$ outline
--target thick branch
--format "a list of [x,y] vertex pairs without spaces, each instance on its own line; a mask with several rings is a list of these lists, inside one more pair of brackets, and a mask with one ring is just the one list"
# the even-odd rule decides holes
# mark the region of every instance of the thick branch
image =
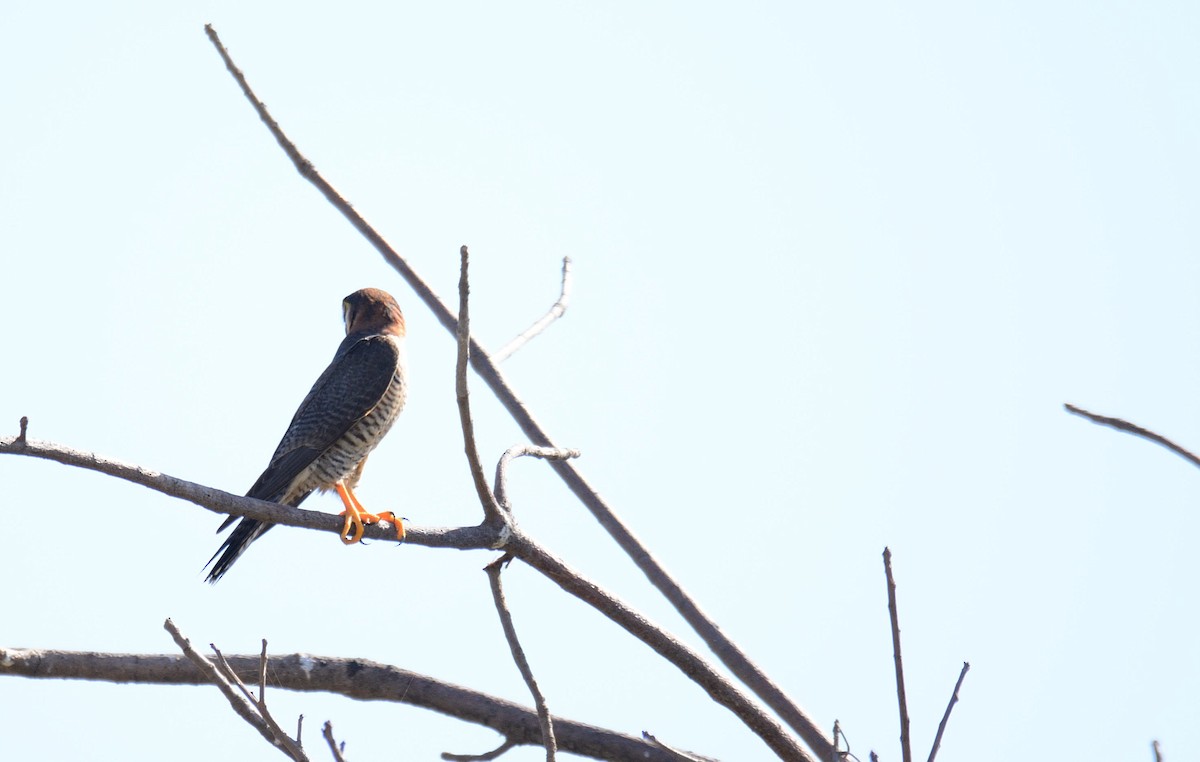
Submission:
[[[366,660],[326,657],[300,653],[272,656],[269,678],[271,686],[294,691],[333,693],[359,700],[399,702],[436,711],[469,722],[489,727],[522,745],[541,745],[541,730],[535,710],[513,702],[402,669]],[[211,683],[189,660],[179,654],[121,654],[0,648],[0,674],[37,678],[93,680],[126,683],[177,685],[203,685]],[[603,760],[647,760],[651,762],[672,762],[676,758],[638,738],[560,717],[554,717],[556,740],[562,751]],[[224,657],[243,680],[256,679],[261,658],[256,654]]]
[[[340,533],[343,523],[342,519],[331,514],[298,508],[236,495],[131,464],[48,442],[0,437],[0,454],[15,454],[41,458],[102,473],[141,485],[162,493],[189,501],[214,512],[248,517],[275,524]],[[497,540],[497,529],[483,526],[446,528],[406,526],[406,544],[467,550],[490,548]],[[365,537],[382,541],[395,541],[395,530],[386,522],[366,526]]]
[[757,704],[721,675],[705,660],[686,645],[599,586],[583,577],[528,537],[517,528],[507,547],[512,554],[544,574],[564,590],[600,610],[631,634],[646,644],[704,689],[714,701],[732,711],[747,727],[758,735],[781,759],[808,762],[813,760],[782,727]]
[[[811,718],[725,635],[653,556],[569,461],[554,461],[549,464],[604,528],[730,670],[789,724],[822,759],[829,758],[833,750],[832,742]],[[352,206],[320,175],[287,137],[251,89],[210,25],[206,32],[245,95],[303,177],[314,185],[404,279],[444,327],[453,335],[458,331],[455,316],[421,277]],[[470,343],[470,364],[490,388],[530,441],[541,446],[556,447],[554,441],[534,418],[500,372],[495,362],[472,337]]]
[[571,285],[570,270],[571,261],[569,257],[563,257],[562,274],[560,293],[558,300],[552,305],[548,312],[515,338],[492,354],[493,362],[502,362],[542,332],[565,313],[569,302]]

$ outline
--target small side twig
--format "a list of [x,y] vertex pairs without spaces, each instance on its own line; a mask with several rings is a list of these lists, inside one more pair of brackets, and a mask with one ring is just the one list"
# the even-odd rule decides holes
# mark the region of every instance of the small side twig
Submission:
[[15,444],[21,447],[25,446],[27,442],[28,416],[22,416],[19,421],[19,433],[14,443]]
[[516,458],[526,456],[549,460],[562,460],[581,457],[581,452],[576,449],[553,448],[530,445],[515,445],[504,452],[497,464],[494,491],[494,495],[501,509],[507,513],[511,514],[511,506],[507,493],[507,471],[509,463]]
[[[223,671],[196,650],[169,617],[164,623],[164,627],[172,636],[179,648],[188,658],[226,697],[234,711],[253,727],[270,743],[296,762],[308,762],[308,758],[295,742],[279,729],[273,720],[269,720],[253,703],[237,694],[234,684],[226,676]],[[245,686],[238,680],[241,690],[246,691]],[[226,662],[223,667],[233,673]],[[224,662],[224,657],[219,657],[220,661]]]
[[678,762],[712,762],[711,758],[703,757],[675,748],[664,743],[648,732],[643,730],[642,735],[644,740],[669,753]]
[[551,307],[546,314],[537,320],[528,328],[497,351],[492,354],[492,360],[497,363],[502,362],[542,332],[565,313],[569,303],[571,284],[571,257],[563,257],[562,274],[559,298]]
[[969,662],[964,662],[963,666],[954,688],[952,694],[938,728],[928,760],[928,762],[934,762],[946,727],[951,713],[954,706],[959,700],[959,692],[966,674],[970,668]]
[[1160,742],[1157,740],[1152,741],[1152,748],[1154,755],[1155,762],[1163,762],[1163,756],[1161,750]]
[[555,739],[552,719],[546,702],[519,641],[511,615],[506,603],[501,580],[501,569],[514,558],[507,553],[484,568],[489,578],[495,606],[507,641],[514,660],[533,698],[541,727],[547,762],[554,762],[557,748]]
[[460,249],[459,310],[457,329],[458,352],[456,367],[456,395],[464,441],[464,446],[472,478],[485,515],[485,521],[503,526],[507,521],[487,483],[476,444],[469,402],[469,390],[466,373],[470,354],[469,303],[469,281],[468,277],[469,257],[468,247],[464,245]]
[[901,732],[900,736],[903,762],[912,762],[910,734],[910,724],[904,683],[900,635],[896,597],[896,588],[891,565],[891,550],[885,547],[883,554],[888,594],[888,605],[891,625]]
[[1096,424],[1108,426],[1118,430],[1127,432],[1157,444],[1179,455],[1200,468],[1200,457],[1158,434],[1118,418],[1109,417],[1095,414],[1065,402],[1064,409],[1068,412],[1090,420]]
[[446,752],[441,753],[441,759],[450,762],[487,762],[498,758],[511,749],[517,746],[517,742],[510,738],[506,738],[504,742],[494,750],[479,754],[457,754]]
[[343,755],[344,749],[344,743],[340,744],[334,739],[331,721],[326,721],[323,727],[323,736],[328,744],[335,762],[346,762]]

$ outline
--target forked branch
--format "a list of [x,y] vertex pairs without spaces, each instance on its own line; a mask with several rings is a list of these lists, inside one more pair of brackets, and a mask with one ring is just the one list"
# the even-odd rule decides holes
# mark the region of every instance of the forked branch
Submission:
[[[796,731],[821,759],[828,759],[833,751],[832,742],[818,725],[739,648],[691,598],[584,478],[571,461],[551,461],[552,468],[604,528],[728,668]],[[452,335],[457,333],[456,317],[411,266],[315,169],[288,138],[255,94],[211,26],[204,29],[230,72],[257,113],[303,177],[314,185],[323,195],[409,284],[438,320]],[[556,447],[554,441],[533,416],[500,372],[496,362],[472,337],[469,341],[471,365],[490,388],[530,441],[539,446]]]

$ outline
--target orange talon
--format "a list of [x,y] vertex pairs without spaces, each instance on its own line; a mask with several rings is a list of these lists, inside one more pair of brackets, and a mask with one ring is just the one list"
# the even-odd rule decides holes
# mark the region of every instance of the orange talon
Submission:
[[340,537],[343,543],[349,545],[358,543],[362,539],[366,524],[373,524],[383,520],[394,523],[397,527],[398,539],[403,540],[405,536],[405,529],[401,519],[391,512],[385,512],[378,515],[372,514],[366,511],[351,490],[342,483],[336,483],[335,488],[343,502],[345,509],[340,515],[346,516]]
[[397,528],[397,539],[403,541],[406,536],[406,531],[404,526],[403,519],[392,512],[388,511],[377,514],[376,518],[379,520],[385,520],[394,524]]

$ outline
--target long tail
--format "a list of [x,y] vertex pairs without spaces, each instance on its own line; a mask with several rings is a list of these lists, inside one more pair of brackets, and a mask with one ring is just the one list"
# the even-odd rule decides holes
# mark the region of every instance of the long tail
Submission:
[[[206,565],[205,568],[213,566],[206,579],[209,584],[217,583],[252,543],[264,534],[274,525],[249,518],[242,518],[234,530],[226,539]],[[222,531],[237,519],[230,515],[216,531]],[[293,507],[299,505],[307,495],[305,495],[292,503]]]
[[234,530],[226,539],[204,568],[213,567],[205,580],[210,583],[216,583],[229,569],[238,558],[248,549],[249,545],[269,530],[273,525],[264,523],[254,519],[243,518]]

